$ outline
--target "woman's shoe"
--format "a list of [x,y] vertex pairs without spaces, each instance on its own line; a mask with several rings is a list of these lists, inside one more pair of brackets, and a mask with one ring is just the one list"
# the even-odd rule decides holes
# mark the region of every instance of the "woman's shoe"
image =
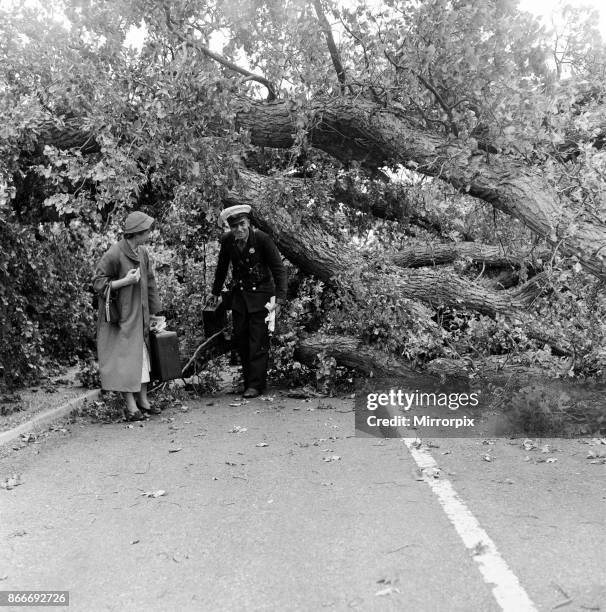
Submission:
[[162,410],[158,407],[152,405],[148,405],[148,407],[146,407],[142,406],[139,402],[137,402],[137,406],[140,411],[154,415],[156,415],[161,414]]
[[145,417],[143,415],[138,409],[131,412],[130,412],[126,409],[124,410],[125,420],[130,422],[133,421],[139,421],[144,420]]

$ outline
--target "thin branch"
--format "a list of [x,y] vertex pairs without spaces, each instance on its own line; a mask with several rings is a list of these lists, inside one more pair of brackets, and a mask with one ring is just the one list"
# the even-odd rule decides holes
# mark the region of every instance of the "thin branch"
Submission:
[[207,339],[201,344],[197,347],[193,355],[187,363],[182,369],[182,375],[185,375],[186,371],[190,366],[197,358],[200,352],[207,346],[213,341],[221,335],[226,330],[223,328],[211,336]]
[[214,52],[204,45],[197,41],[193,41],[189,39],[176,29],[170,15],[170,9],[165,4],[164,9],[166,18],[166,22],[169,29],[182,43],[199,51],[208,57],[214,60],[220,64],[233,71],[243,75],[249,80],[253,80],[265,86],[268,91],[268,100],[272,101],[276,99],[276,93],[274,85],[265,77],[258,75],[239,66],[229,60]]
[[354,33],[347,25],[341,17],[340,21],[344,28],[350,35],[353,38],[362,46],[364,57],[366,68],[370,72],[370,63],[367,52],[367,48],[363,40]]
[[454,135],[458,137],[458,128],[452,117],[452,108],[448,106],[442,97],[432,84],[427,81],[420,73],[414,72],[415,75],[419,80],[434,96],[442,108],[446,113],[449,119],[450,126],[452,131]]
[[[322,8],[320,0],[313,0],[313,4],[315,9],[318,20],[326,38],[327,44],[329,50],[333,65],[337,74],[337,77],[341,85],[341,92],[344,93],[346,86],[346,74],[329,24]],[[351,93],[354,94],[350,86],[349,88]]]

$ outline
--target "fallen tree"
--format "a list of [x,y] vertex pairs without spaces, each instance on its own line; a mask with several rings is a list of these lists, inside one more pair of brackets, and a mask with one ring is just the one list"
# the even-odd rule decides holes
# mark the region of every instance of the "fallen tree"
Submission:
[[[564,339],[545,330],[527,311],[528,306],[542,290],[543,276],[539,275],[520,287],[506,291],[494,291],[452,275],[433,270],[410,270],[379,262],[369,262],[358,252],[323,229],[320,223],[309,217],[299,222],[300,203],[309,201],[309,192],[304,180],[261,176],[242,168],[239,182],[225,197],[226,205],[247,204],[252,206],[257,224],[272,235],[281,252],[302,271],[326,282],[337,284],[341,289],[356,296],[358,283],[363,281],[366,291],[387,292],[415,302],[421,302],[426,308],[435,309],[448,306],[460,309],[468,309],[493,316],[500,314],[526,325],[529,336],[549,344],[560,354],[570,354],[572,350]],[[418,314],[428,320],[427,311],[420,310],[415,306]]]
[[[540,167],[534,167],[503,155],[486,155],[466,144],[419,128],[400,114],[363,99],[326,98],[313,100],[306,109],[307,132],[310,143],[345,162],[355,160],[370,168],[401,164],[421,173],[440,178],[457,188],[489,203],[503,212],[516,218],[567,256],[575,256],[588,271],[599,277],[605,276],[603,248],[606,243],[606,225],[595,220],[591,222],[574,212],[564,196],[544,178]],[[269,147],[292,147],[295,141],[296,123],[302,115],[291,112],[288,101],[261,102],[249,100],[242,104],[236,118],[238,128],[248,131],[254,145]]]

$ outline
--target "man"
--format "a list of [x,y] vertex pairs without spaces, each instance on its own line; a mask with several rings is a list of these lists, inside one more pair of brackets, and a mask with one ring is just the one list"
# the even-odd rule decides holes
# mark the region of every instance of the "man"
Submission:
[[216,272],[212,290],[214,303],[218,301],[231,261],[233,292],[231,307],[235,345],[241,360],[244,380],[244,398],[255,398],[265,390],[268,361],[269,337],[266,319],[286,298],[287,275],[278,250],[267,234],[251,226],[249,215],[252,207],[245,205],[238,205],[224,209],[219,218],[219,225],[228,224],[231,230],[222,236]]

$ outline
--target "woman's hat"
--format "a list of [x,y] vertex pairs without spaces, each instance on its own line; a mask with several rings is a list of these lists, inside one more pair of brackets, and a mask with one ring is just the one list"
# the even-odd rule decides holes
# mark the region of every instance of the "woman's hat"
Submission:
[[242,216],[248,216],[251,211],[251,206],[247,205],[236,205],[224,209],[219,215],[218,224],[221,228],[227,223],[232,223]]
[[148,230],[154,223],[154,218],[141,211],[134,211],[128,215],[124,223],[123,232],[126,234],[130,234],[142,232]]

